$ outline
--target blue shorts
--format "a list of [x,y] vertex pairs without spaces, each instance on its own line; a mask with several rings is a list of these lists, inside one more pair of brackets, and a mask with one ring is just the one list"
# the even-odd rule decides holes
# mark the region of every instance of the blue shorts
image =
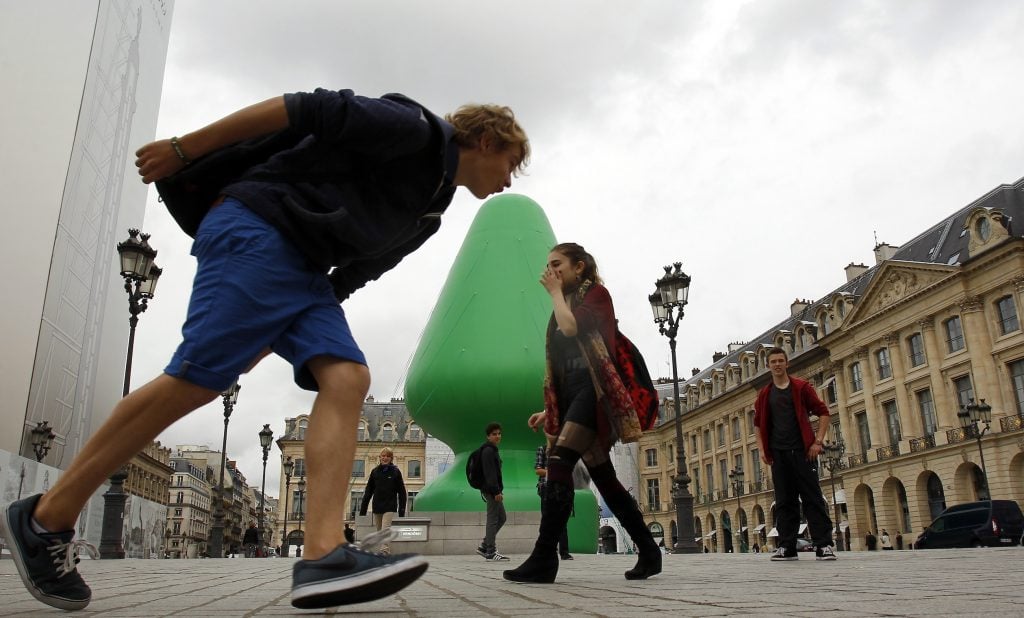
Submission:
[[167,374],[216,391],[225,391],[265,348],[269,348],[292,364],[296,383],[305,390],[317,391],[317,383],[305,364],[314,357],[324,355],[366,364],[365,357],[354,340],[342,309],[325,274],[314,269],[300,251],[274,227],[238,201],[229,198],[213,208],[201,223],[191,251],[198,263],[186,320],[182,330],[183,339],[165,370]]

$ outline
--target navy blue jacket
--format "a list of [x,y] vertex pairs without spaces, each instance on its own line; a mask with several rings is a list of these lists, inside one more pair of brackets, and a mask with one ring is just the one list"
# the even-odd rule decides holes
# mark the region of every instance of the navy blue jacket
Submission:
[[393,464],[383,465],[377,466],[372,470],[364,492],[360,508],[360,514],[365,515],[372,499],[372,513],[397,512],[400,518],[405,516],[407,497],[407,493],[402,475],[398,467]]
[[455,193],[453,181],[458,163],[458,148],[452,140],[453,127],[419,104],[401,95],[386,95],[379,99],[357,96],[351,90],[332,91],[319,88],[313,92],[284,95],[290,126],[310,135],[293,148],[276,154],[263,164],[251,168],[240,180],[224,188],[223,194],[236,198],[277,228],[301,250],[314,266],[328,273],[339,301],[388,271],[438,230],[441,216]]

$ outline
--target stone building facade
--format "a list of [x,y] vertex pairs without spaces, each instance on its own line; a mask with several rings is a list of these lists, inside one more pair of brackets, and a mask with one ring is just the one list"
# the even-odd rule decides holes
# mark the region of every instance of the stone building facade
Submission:
[[[866,532],[884,529],[910,543],[946,506],[987,497],[1024,502],[1024,340],[1019,317],[1024,307],[1024,230],[1011,221],[1024,221],[1024,179],[995,189],[927,229],[900,247],[877,245],[874,266],[848,265],[845,282],[824,298],[794,301],[787,318],[746,343],[736,343],[680,384],[684,449],[694,502],[694,526],[698,542],[713,551],[728,552],[754,545],[771,546],[774,518],[771,474],[763,466],[753,425],[753,408],[757,390],[769,382],[766,351],[777,345],[790,353],[790,374],[813,381],[830,410],[828,441],[842,441],[846,451],[829,472],[820,465],[823,493],[852,549],[863,549]],[[638,445],[641,502],[651,529],[675,536],[672,478],[675,474],[674,403],[667,398],[659,424]],[[991,407],[992,421],[980,436],[961,426],[960,415],[981,404]],[[658,386],[663,396],[671,394],[670,384]]]
[[124,485],[124,492],[141,497],[161,505],[167,505],[172,471],[171,460],[171,449],[161,446],[160,442],[152,442],[142,451],[134,456],[126,466],[127,476]]
[[[426,483],[426,434],[411,418],[402,398],[393,398],[387,401],[377,401],[370,395],[363,404],[357,432],[357,444],[349,490],[344,508],[346,522],[354,523],[370,472],[379,463],[378,458],[381,449],[386,446],[394,451],[394,464],[401,470],[409,497],[407,512],[414,509],[415,496]],[[279,539],[286,539],[293,545],[302,545],[306,501],[304,440],[309,421],[309,414],[302,414],[285,420],[286,426],[283,436],[278,440],[283,459],[290,456],[295,464],[290,480],[281,469],[280,506],[277,522]]]
[[206,554],[210,528],[213,487],[216,482],[213,468],[209,466],[205,457],[191,457],[186,453],[180,453],[169,461],[173,467],[169,498],[167,526],[168,542],[165,547],[170,558],[197,558]]

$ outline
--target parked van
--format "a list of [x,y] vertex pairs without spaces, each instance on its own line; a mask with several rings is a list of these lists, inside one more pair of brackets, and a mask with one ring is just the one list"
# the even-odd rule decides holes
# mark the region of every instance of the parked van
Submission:
[[1024,516],[1019,505],[1015,501],[1005,500],[990,500],[962,504],[949,507],[932,522],[918,538],[914,545],[915,549],[1012,546],[1019,544],[1024,533]]

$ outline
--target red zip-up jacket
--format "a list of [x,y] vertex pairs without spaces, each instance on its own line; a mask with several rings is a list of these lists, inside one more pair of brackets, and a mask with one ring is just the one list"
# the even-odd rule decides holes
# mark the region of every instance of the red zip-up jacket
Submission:
[[[812,413],[819,417],[826,417],[830,415],[827,405],[819,398],[815,389],[809,382],[798,378],[790,377],[790,387],[793,398],[794,408],[806,452],[815,443],[815,434],[810,422],[809,417]],[[765,458],[770,465],[773,460],[770,444],[772,414],[769,408],[769,394],[774,384],[770,383],[759,391],[755,404],[755,410],[754,423],[758,430],[758,435]]]

